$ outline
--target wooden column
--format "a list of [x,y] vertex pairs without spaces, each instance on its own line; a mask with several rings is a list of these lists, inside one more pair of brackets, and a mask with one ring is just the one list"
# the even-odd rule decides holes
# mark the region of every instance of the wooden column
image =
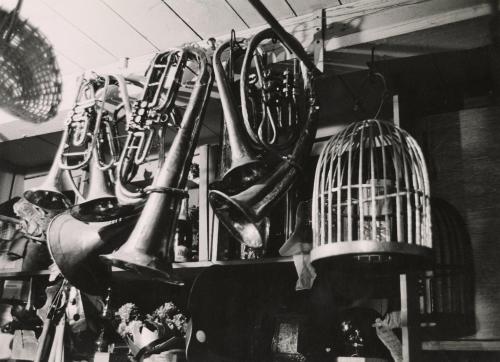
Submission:
[[414,362],[421,361],[420,355],[421,347],[421,343],[419,333],[419,303],[417,287],[417,278],[416,274],[411,273],[400,275],[400,287],[401,309],[402,346],[403,356],[403,362]]

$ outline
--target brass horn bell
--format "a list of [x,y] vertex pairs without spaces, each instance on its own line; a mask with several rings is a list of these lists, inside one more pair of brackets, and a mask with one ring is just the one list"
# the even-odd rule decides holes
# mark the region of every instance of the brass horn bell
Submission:
[[231,164],[229,169],[225,173],[220,181],[215,182],[210,186],[214,189],[222,189],[229,194],[234,194],[250,186],[259,180],[266,173],[266,166],[264,161],[258,157],[239,115],[235,103],[235,99],[221,60],[223,52],[231,46],[231,41],[226,41],[217,48],[213,55],[214,73],[219,92],[224,115],[224,119],[230,151]]
[[100,222],[88,224],[76,219],[67,211],[54,217],[47,228],[47,245],[53,260],[65,278],[73,285],[79,289],[93,295],[101,294],[107,286],[110,276],[110,268],[99,260],[98,255],[102,253],[109,253],[119,246],[119,242],[127,238],[135,224],[135,218],[127,219],[116,223]]
[[61,140],[53,162],[47,175],[41,185],[24,192],[23,197],[31,203],[44,209],[51,210],[65,210],[71,206],[71,202],[62,192],[62,180],[65,175],[64,170],[59,167],[59,159],[64,146],[63,140]]
[[120,206],[114,194],[114,190],[105,171],[101,170],[98,162],[97,151],[95,148],[89,166],[89,189],[84,202],[73,206],[70,210],[71,215],[80,221],[89,222],[101,222],[115,220],[131,213],[135,208],[131,205]]

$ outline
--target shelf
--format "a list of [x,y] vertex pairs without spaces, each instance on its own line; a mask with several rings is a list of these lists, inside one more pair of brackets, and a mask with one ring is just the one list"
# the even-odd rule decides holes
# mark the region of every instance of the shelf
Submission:
[[36,276],[46,276],[50,275],[51,271],[50,270],[28,271],[18,271],[0,270],[0,279],[13,278],[22,278]]
[[500,340],[455,340],[451,341],[426,341],[422,343],[422,350],[427,351],[486,351],[484,352],[493,351],[500,351]]
[[[293,263],[293,257],[274,257],[272,258],[267,258],[247,260],[210,261],[185,262],[172,264],[173,269],[180,274],[193,272],[194,273],[200,272],[205,269],[213,265],[228,266],[246,266],[253,265],[274,264]],[[30,271],[0,271],[0,279],[15,278],[23,278],[35,276],[47,276],[52,272],[48,270]],[[129,273],[131,272],[115,267],[112,268],[113,273],[122,273],[124,272]]]

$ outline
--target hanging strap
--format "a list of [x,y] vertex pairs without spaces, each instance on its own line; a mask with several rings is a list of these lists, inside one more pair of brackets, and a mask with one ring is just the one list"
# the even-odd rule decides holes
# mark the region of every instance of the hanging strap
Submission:
[[5,17],[5,18],[0,26],[0,30],[1,38],[5,41],[9,43],[12,35],[12,31],[16,22],[19,18],[19,14],[20,10],[23,0],[18,0],[18,2],[15,8],[11,11],[9,15]]

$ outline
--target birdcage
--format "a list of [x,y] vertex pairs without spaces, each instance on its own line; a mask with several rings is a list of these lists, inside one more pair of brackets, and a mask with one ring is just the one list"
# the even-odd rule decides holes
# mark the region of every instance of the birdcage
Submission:
[[[351,124],[338,134],[331,138],[324,148],[319,158],[315,175],[312,211],[313,237],[314,243],[311,253],[311,260],[316,267],[324,265],[341,267],[351,266],[374,265],[387,266],[389,270],[413,268],[432,260],[432,248],[428,174],[422,152],[417,143],[408,133],[391,123],[372,119]],[[328,263],[334,259],[336,263]]]
[[55,115],[61,99],[61,84],[60,73],[53,50],[45,37],[25,20],[21,20],[18,15],[22,1],[18,1],[18,6],[10,13],[0,8],[0,106],[12,114],[24,120],[37,123],[46,121]]
[[450,204],[444,200],[436,198],[431,198],[432,210],[434,264],[431,270],[426,271],[420,281],[419,295],[420,303],[420,313],[423,338],[434,340],[439,339],[448,339],[473,334],[475,330],[473,254],[469,236],[465,223],[458,211]]

